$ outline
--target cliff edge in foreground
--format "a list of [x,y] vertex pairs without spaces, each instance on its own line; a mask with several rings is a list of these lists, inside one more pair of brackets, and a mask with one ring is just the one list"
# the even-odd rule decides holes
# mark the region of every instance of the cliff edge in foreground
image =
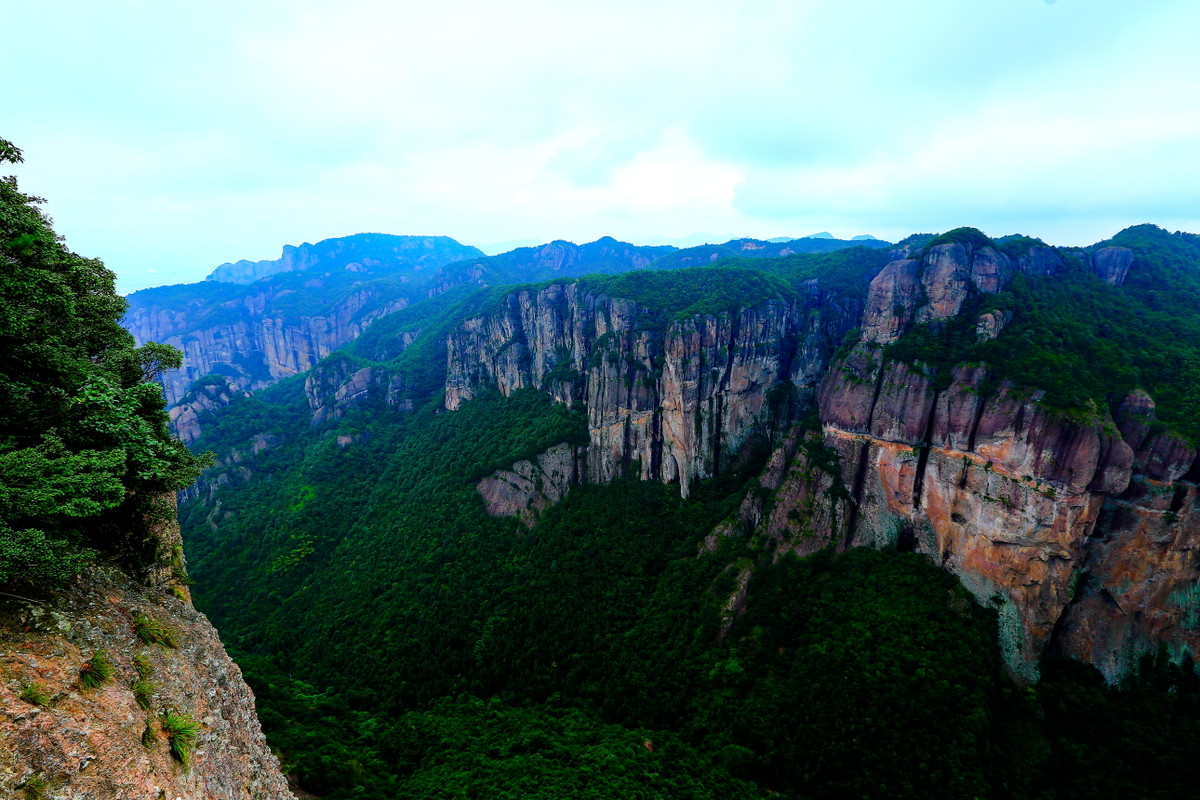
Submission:
[[[121,572],[107,567],[93,567],[64,592],[38,602],[0,594],[0,796],[81,800],[281,800],[292,797],[275,756],[268,749],[256,715],[254,698],[208,620],[185,600],[159,589],[136,585]],[[97,674],[90,689],[87,673]]]

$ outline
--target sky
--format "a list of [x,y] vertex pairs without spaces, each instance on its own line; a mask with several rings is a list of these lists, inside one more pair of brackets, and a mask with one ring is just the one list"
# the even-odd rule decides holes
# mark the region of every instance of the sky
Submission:
[[491,252],[560,238],[582,243],[607,235],[641,244],[693,244],[742,237],[870,234],[889,240],[971,224],[993,237],[1020,231],[1059,245],[1090,245],[1129,225],[1150,221],[1172,230],[1200,231],[1200,4],[1192,0],[669,0],[343,1],[253,0],[168,3],[161,0],[0,0],[0,135],[24,150],[25,164],[0,166],[38,197],[73,251],[103,260],[118,276],[119,290],[200,280],[220,262],[277,258],[282,246],[366,231],[448,236]]

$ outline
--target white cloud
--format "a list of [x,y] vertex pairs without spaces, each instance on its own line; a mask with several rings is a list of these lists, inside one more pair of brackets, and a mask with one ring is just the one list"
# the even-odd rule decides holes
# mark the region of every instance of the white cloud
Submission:
[[273,257],[282,244],[372,229],[404,233],[443,233],[467,241],[617,236],[647,242],[703,232],[766,236],[822,230],[892,236],[968,223],[1078,242],[1144,219],[1200,229],[1196,187],[1200,185],[1200,54],[1190,41],[1200,7],[1180,0],[1133,5],[1125,0],[1032,0],[883,2],[612,0],[604,3],[456,0],[440,3],[216,1],[195,7],[127,0],[104,4],[48,0],[9,12],[0,68],[7,75],[3,135],[25,148],[29,162],[17,171],[28,190],[47,196],[60,230],[79,251],[102,257],[131,284],[199,278],[221,260]]

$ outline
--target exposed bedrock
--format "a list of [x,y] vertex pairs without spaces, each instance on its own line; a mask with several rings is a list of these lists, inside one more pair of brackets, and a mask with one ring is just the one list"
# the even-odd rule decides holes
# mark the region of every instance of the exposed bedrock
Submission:
[[[1200,646],[1200,601],[1194,552],[1200,530],[1195,484],[1183,479],[1195,465],[1196,451],[1154,423],[1152,402],[1142,392],[1128,398],[1118,411],[1119,423],[1100,411],[1089,418],[1057,412],[1040,403],[1040,393],[989,379],[985,366],[959,366],[949,386],[939,392],[922,369],[882,361],[878,347],[862,343],[828,372],[819,392],[823,439],[832,480],[849,499],[828,488],[815,496],[779,491],[771,502],[746,498],[740,520],[804,553],[821,546],[896,546],[923,552],[956,574],[980,601],[999,608],[1004,648],[1011,668],[1019,675],[1036,678],[1036,663],[1047,647],[1096,664],[1113,681],[1127,672],[1138,655],[1164,642],[1177,657]],[[779,449],[773,457],[789,463],[782,474],[813,474],[813,451]]]
[[581,292],[575,283],[558,283],[508,295],[493,312],[468,320],[449,337],[445,406],[452,410],[490,386],[506,395],[526,386],[547,391],[562,403],[586,403],[590,443],[587,452],[588,479],[606,483],[630,470],[643,479],[678,483],[685,496],[692,481],[715,474],[742,456],[750,445],[770,442],[811,399],[835,344],[858,321],[858,304],[823,295],[814,283],[807,297],[792,301],[772,300],[733,312],[677,318],[630,301]]
[[[1020,257],[1011,257],[990,246],[974,247],[968,243],[956,242],[932,246],[920,259],[899,259],[888,264],[871,282],[862,324],[863,341],[884,344],[895,340],[914,323],[937,322],[955,317],[972,293],[990,294],[1005,290],[1017,272],[1033,276],[1053,275],[1063,268],[1062,256],[1053,248],[1034,246]],[[1134,260],[1132,251],[1122,247],[1109,247],[1090,254],[1083,251],[1065,251],[1071,256],[1087,262],[1098,277],[1116,287],[1123,283]],[[994,317],[983,323],[981,334],[994,337],[1005,322]]]
[[403,298],[381,303],[374,289],[354,292],[339,300],[334,307],[313,315],[279,316],[269,310],[277,295],[269,288],[237,298],[214,308],[176,310],[164,307],[133,307],[123,323],[140,345],[151,340],[172,345],[183,352],[183,368],[163,374],[167,403],[176,403],[196,379],[211,373],[221,373],[237,390],[254,391],[313,368],[320,360],[359,335],[372,322],[385,315],[403,309],[409,302]]
[[[580,293],[575,284],[556,284],[512,294],[490,313],[468,320],[449,337],[446,406],[453,410],[482,390],[535,387],[566,403],[586,403],[590,446],[570,455],[571,467],[549,468],[551,453],[500,472],[480,485],[491,509],[530,520],[574,480],[608,481],[630,470],[643,479],[677,481],[686,495],[690,482],[724,470],[753,442],[774,447],[763,472],[734,515],[712,533],[709,548],[724,536],[752,537],[776,551],[806,554],[827,546],[895,546],[924,553],[957,575],[979,600],[999,610],[1003,650],[1014,674],[1035,680],[1037,660],[1049,649],[1095,663],[1113,681],[1125,674],[1138,655],[1163,643],[1177,657],[1200,646],[1200,596],[1194,552],[1200,529],[1195,478],[1200,474],[1195,447],[1155,421],[1153,399],[1134,391],[1110,416],[1106,408],[1065,413],[1044,404],[1041,392],[998,379],[983,365],[959,365],[945,382],[919,366],[884,360],[885,346],[914,324],[944,320],[959,314],[972,294],[1002,291],[1015,273],[1052,275],[1064,266],[1059,252],[1036,246],[1017,259],[990,248],[957,243],[935,246],[922,258],[895,260],[874,278],[864,307],[813,291],[801,300],[764,302],[732,313],[673,318],[625,300]],[[1118,286],[1133,261],[1119,248],[1095,254],[1071,253]],[[861,320],[862,341],[830,366],[834,344]],[[1009,320],[1000,313],[979,315],[977,336],[994,338]],[[788,429],[814,401],[820,414],[819,430]],[[748,600],[731,597],[730,616]]]
[[407,376],[396,373],[380,365],[365,364],[348,356],[335,356],[320,363],[305,379],[304,392],[312,414],[311,423],[315,425],[339,419],[351,408],[372,400],[380,401],[402,410],[412,410],[412,403]]
[[541,514],[564,497],[572,485],[586,482],[586,448],[575,448],[565,442],[553,447],[531,459],[515,462],[510,469],[499,470],[478,482],[477,487],[489,515],[496,517],[518,517],[527,527],[532,528]]
[[[180,585],[183,563],[172,497],[168,499],[167,514],[153,528],[158,547],[156,562],[137,581],[106,564],[91,567],[67,589],[35,601],[10,592],[0,596],[0,797],[45,797],[78,800],[160,800],[164,798],[209,798],[213,800],[286,800],[292,797],[278,760],[268,746],[256,715],[254,697],[208,620],[192,607],[186,588]],[[187,766],[172,754],[166,714],[195,724],[194,748]],[[105,654],[114,674],[93,688],[83,685],[81,667],[100,653]],[[137,632],[147,618],[171,633],[171,647],[148,644]],[[38,781],[50,789],[41,795],[32,789]],[[31,686],[43,697],[31,697]]]

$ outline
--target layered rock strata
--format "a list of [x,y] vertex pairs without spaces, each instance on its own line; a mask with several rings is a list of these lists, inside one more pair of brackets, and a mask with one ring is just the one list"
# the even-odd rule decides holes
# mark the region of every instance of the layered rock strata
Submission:
[[[984,365],[956,367],[949,386],[937,389],[931,375],[916,367],[883,360],[883,347],[913,324],[948,319],[960,312],[971,293],[1000,291],[1015,270],[1052,274],[1055,260],[1035,250],[1017,262],[987,247],[976,251],[957,243],[932,248],[925,259],[893,261],[872,282],[863,323],[863,342],[832,368],[821,384],[819,399],[821,452],[812,448],[774,454],[789,467],[767,469],[774,495],[769,503],[748,496],[736,521],[742,530],[776,538],[782,547],[804,553],[825,546],[896,546],[923,552],[956,574],[980,601],[999,608],[1004,649],[1015,673],[1035,678],[1037,661],[1048,649],[1094,663],[1111,681],[1126,675],[1139,654],[1164,643],[1177,657],[1200,646],[1200,596],[1195,555],[1200,517],[1195,519],[1197,452],[1178,436],[1155,425],[1152,399],[1137,391],[1120,404],[1115,421],[1104,409],[1081,415],[1055,412],[1039,402],[1042,393],[993,379]],[[1133,261],[1128,250],[1110,247],[1092,256],[1097,275],[1115,285],[1124,279]],[[817,460],[824,464],[825,475],[813,480]],[[733,536],[736,525],[718,532]],[[1003,321],[994,317],[985,329]]]
[[[446,405],[453,410],[487,384],[506,392],[531,385],[565,402],[586,402],[591,440],[575,478],[606,482],[632,466],[643,479],[688,482],[719,472],[741,443],[770,438],[776,449],[736,515],[712,532],[710,548],[723,536],[754,536],[777,552],[807,554],[824,547],[893,546],[925,553],[958,576],[980,601],[998,608],[1004,652],[1014,673],[1033,680],[1038,659],[1049,650],[1095,663],[1111,681],[1126,675],[1140,654],[1164,644],[1177,658],[1200,647],[1200,592],[1195,552],[1200,539],[1197,453],[1185,440],[1155,424],[1153,399],[1137,391],[1120,403],[1114,418],[1104,409],[1066,415],[1041,403],[1041,392],[996,379],[985,365],[959,365],[946,386],[921,367],[884,360],[884,347],[917,323],[940,324],[961,314],[972,297],[1004,290],[1015,274],[1054,275],[1068,258],[1086,262],[1099,278],[1118,286],[1136,264],[1126,248],[1105,248],[1093,254],[1036,247],[1014,259],[989,246],[951,243],[930,247],[923,257],[894,260],[872,280],[861,319],[861,343],[829,367],[830,344],[855,321],[851,304],[815,295],[792,303],[771,302],[733,314],[646,324],[649,312],[627,301],[580,295],[573,284],[514,294],[498,311],[469,321],[450,338]],[[480,484],[494,512],[531,517],[557,494],[534,490],[537,467],[532,461]],[[782,434],[792,416],[771,412],[772,398],[783,386],[794,408],[815,396],[821,426]],[[1000,335],[1009,317],[986,311],[975,324],[980,341]],[[736,615],[746,597],[734,595],[725,612]],[[740,565],[736,585],[745,587],[751,565]]]

